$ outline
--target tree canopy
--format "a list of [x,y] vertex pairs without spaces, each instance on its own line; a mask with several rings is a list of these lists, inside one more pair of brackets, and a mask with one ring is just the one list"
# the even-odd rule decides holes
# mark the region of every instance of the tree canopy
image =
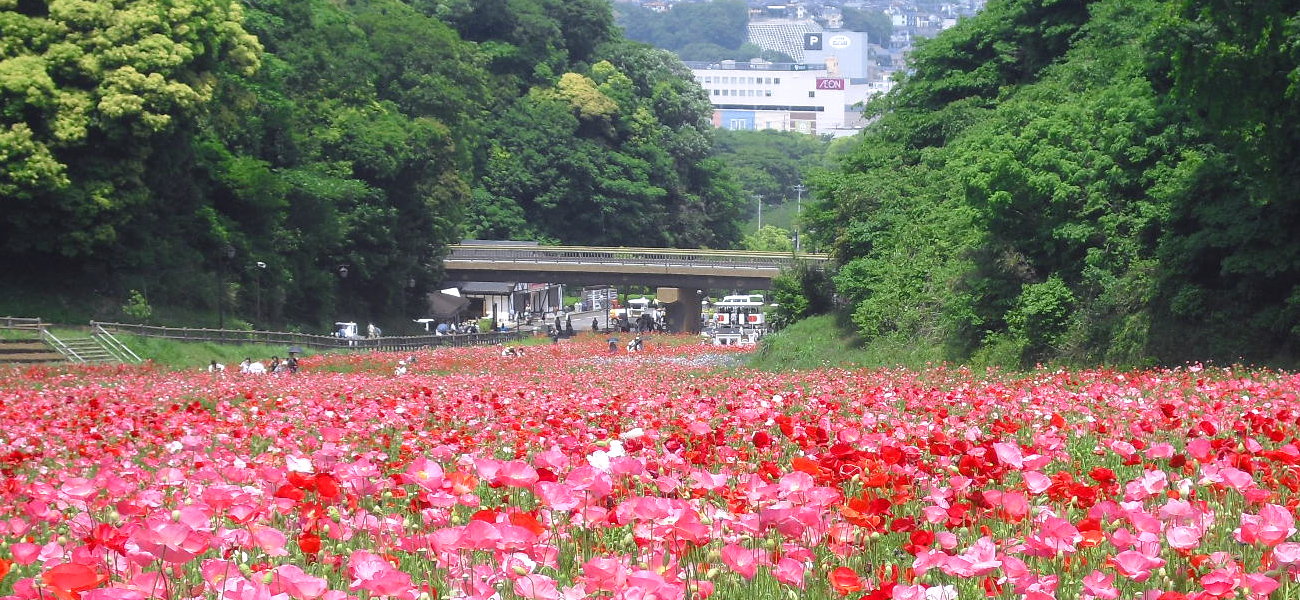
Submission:
[[325,323],[337,317],[417,314],[424,294],[441,280],[440,257],[446,245],[468,235],[618,245],[729,247],[739,241],[738,188],[726,167],[712,158],[711,107],[682,64],[672,55],[623,39],[604,0],[355,0],[266,0],[244,4],[228,0],[0,2],[0,195],[5,198],[7,218],[0,226],[4,263],[46,265],[35,279],[86,281],[96,292],[123,297],[128,289],[143,290],[151,302],[237,313],[257,323]]
[[811,211],[814,228],[842,263],[836,281],[862,334],[879,344],[924,342],[942,350],[942,358],[1027,363],[1057,359],[1129,363],[1193,360],[1293,360],[1300,333],[1300,241],[1284,229],[1297,220],[1297,190],[1290,182],[1299,160],[1289,150],[1297,139],[1294,79],[1300,59],[1292,43],[1300,14],[1287,2],[1264,2],[1241,6],[1198,0],[993,0],[981,14],[921,45],[911,59],[912,73],[892,93],[867,107],[876,118],[835,172],[814,180],[820,203]]

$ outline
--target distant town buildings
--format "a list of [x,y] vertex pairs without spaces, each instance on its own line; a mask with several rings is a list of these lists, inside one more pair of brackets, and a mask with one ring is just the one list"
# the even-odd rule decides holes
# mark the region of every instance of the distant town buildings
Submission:
[[[751,61],[687,62],[699,84],[705,89],[714,108],[714,125],[728,129],[769,129],[838,136],[855,134],[866,124],[862,116],[862,104],[870,97],[892,89],[894,72],[906,68],[906,60],[915,40],[931,37],[984,8],[985,0],[960,0],[952,2],[884,1],[809,1],[799,2],[749,2],[748,42],[792,57],[793,63],[772,63],[756,59]],[[894,27],[889,40],[872,39],[867,33],[844,30],[843,8],[882,12],[889,16]],[[621,0],[665,11],[684,0]]]

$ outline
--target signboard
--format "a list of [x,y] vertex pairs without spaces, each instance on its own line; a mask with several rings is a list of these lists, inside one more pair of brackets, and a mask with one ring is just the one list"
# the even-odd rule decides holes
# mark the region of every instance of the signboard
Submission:
[[817,78],[816,83],[816,90],[845,90],[845,80],[842,78]]
[[804,33],[804,50],[822,50],[823,38],[821,33]]
[[832,48],[841,49],[848,48],[851,44],[851,37],[844,35],[835,35],[829,38],[829,43]]

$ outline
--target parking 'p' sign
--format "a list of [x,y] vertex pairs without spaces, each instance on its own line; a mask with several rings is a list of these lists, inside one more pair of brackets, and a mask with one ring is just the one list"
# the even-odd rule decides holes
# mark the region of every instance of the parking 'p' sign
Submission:
[[823,39],[822,34],[818,33],[804,33],[804,50],[822,50]]

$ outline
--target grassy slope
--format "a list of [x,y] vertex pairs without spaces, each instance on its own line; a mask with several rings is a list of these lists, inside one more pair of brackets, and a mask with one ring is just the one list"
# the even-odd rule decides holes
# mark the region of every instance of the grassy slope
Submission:
[[[208,365],[211,360],[216,360],[230,368],[236,368],[245,357],[266,362],[273,356],[279,356],[282,360],[287,358],[287,346],[254,344],[231,345],[206,342],[188,342],[155,338],[149,338],[126,335],[116,335],[119,339],[141,358],[170,367],[181,368],[201,367]],[[306,349],[302,356],[316,354],[310,349]]]
[[878,341],[865,345],[849,326],[840,325],[834,315],[820,315],[800,321],[775,334],[766,337],[747,366],[757,369],[771,371],[783,371],[832,367],[890,367],[899,366],[919,368],[939,362],[938,352],[932,349]]

